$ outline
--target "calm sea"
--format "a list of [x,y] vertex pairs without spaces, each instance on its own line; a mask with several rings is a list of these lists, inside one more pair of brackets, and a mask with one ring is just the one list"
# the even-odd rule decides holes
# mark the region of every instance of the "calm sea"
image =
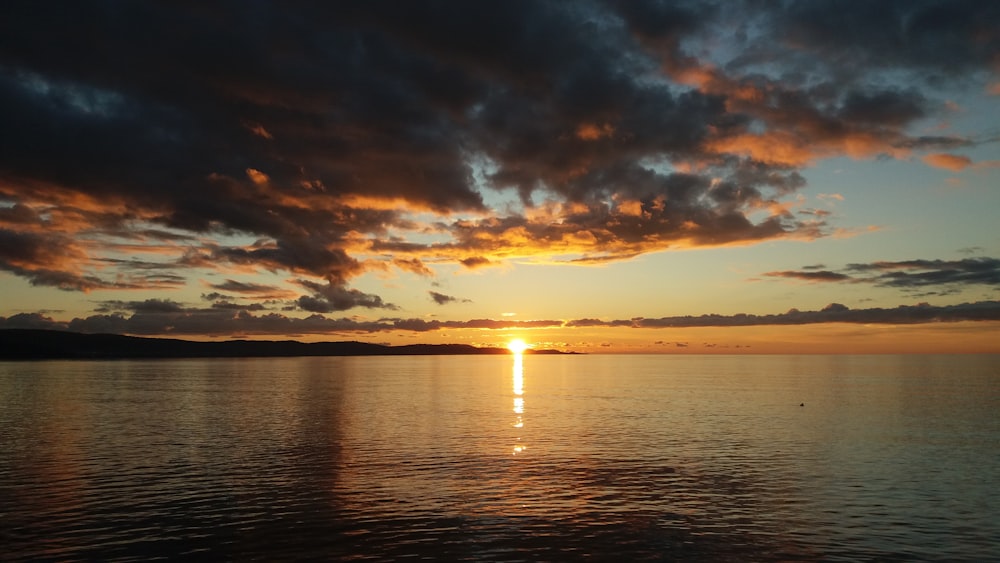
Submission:
[[979,561],[1000,559],[1000,356],[615,356],[388,357],[0,363],[0,559],[9,561],[197,559],[212,560],[453,560],[914,561]]

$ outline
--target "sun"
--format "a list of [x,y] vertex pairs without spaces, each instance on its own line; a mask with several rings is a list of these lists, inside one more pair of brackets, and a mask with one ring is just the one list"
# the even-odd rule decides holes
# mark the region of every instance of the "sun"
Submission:
[[513,339],[508,343],[507,348],[515,354],[520,354],[524,352],[529,346],[521,339]]

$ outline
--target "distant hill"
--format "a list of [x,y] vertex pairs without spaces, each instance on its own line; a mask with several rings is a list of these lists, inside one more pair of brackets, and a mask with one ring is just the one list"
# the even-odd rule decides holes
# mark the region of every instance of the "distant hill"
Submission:
[[[401,346],[389,346],[355,341],[304,343],[296,341],[258,341],[236,340],[220,342],[200,342],[175,339],[147,338],[108,334],[86,334],[51,330],[8,329],[0,331],[0,359],[102,359],[169,358],[252,357],[336,356],[412,355],[475,355],[510,354],[505,348],[483,348],[460,344],[417,344]],[[554,350],[529,351],[536,354],[563,354]]]

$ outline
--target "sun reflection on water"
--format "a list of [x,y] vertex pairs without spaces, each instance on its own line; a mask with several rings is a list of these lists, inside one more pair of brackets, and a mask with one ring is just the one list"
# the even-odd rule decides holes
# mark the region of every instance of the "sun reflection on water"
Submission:
[[[524,424],[523,416],[525,405],[524,397],[523,354],[516,351],[513,355],[513,372],[512,376],[513,398],[513,411],[516,415],[512,426],[515,428],[523,428]],[[516,444],[514,445],[512,454],[516,455],[526,449],[525,445],[521,443],[521,437],[518,435]]]

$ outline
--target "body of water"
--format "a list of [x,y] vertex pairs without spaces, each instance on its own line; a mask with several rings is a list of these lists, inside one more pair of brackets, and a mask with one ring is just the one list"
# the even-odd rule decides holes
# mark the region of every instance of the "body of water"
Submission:
[[980,561],[1000,559],[1000,358],[993,356],[538,356],[527,355],[106,361],[0,363],[0,559],[11,561],[196,559],[215,560],[537,560],[832,561]]

